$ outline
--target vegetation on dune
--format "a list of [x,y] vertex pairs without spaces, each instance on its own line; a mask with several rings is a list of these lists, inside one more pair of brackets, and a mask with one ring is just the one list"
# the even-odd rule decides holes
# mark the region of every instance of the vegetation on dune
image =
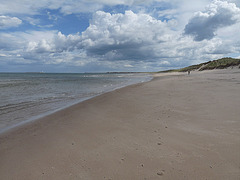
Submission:
[[210,62],[205,62],[207,63],[203,63],[195,65],[194,65],[179,69],[178,72],[186,72],[190,70],[190,71],[194,70],[198,70],[199,69],[203,66],[209,63]]
[[222,58],[222,59],[211,61],[201,68],[198,70],[202,71],[205,70],[218,69],[222,69],[233,66],[237,66],[240,65],[240,59],[226,58]]
[[[228,58],[224,58],[216,60],[215,60],[199,64],[195,65],[192,65],[184,68],[178,69],[173,69],[164,71],[160,71],[159,73],[172,72],[184,72],[196,70],[201,71],[205,70],[220,69],[224,69],[226,68],[240,65],[240,59]],[[239,67],[240,69],[240,66]]]

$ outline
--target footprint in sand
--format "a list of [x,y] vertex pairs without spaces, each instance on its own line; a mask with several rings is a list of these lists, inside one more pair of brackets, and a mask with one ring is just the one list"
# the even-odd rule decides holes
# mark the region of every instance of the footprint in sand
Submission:
[[159,172],[158,171],[157,175],[162,176],[164,175],[165,170],[163,170]]

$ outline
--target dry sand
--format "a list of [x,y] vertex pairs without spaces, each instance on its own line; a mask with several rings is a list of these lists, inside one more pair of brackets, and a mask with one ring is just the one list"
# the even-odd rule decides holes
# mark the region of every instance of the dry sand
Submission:
[[183,179],[196,180],[200,179],[233,180],[240,180],[240,70],[227,70],[200,72],[194,72],[189,76],[185,74],[161,74],[150,82],[134,85],[104,94],[15,129],[0,135],[0,180],[39,180],[43,179],[56,180],[69,179],[98,180],[102,179],[123,180],[135,180],[168,179],[179,180]]

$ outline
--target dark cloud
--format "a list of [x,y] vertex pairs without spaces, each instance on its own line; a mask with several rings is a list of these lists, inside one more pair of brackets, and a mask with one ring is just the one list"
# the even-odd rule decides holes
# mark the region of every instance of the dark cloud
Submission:
[[201,41],[205,39],[209,40],[213,38],[215,36],[215,32],[220,28],[232,25],[238,22],[240,17],[240,9],[236,7],[236,5],[232,3],[223,2],[221,1],[214,1],[206,10],[205,12],[200,12],[196,13],[194,17],[190,19],[184,30],[184,34],[193,36],[195,41]]

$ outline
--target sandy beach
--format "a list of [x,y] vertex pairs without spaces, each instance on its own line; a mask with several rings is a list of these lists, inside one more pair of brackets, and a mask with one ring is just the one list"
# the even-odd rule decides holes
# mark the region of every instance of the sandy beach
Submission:
[[228,69],[199,72],[172,74],[156,74],[154,80],[149,82],[130,86],[101,95],[17,128],[11,130],[0,135],[0,179],[5,180],[65,180],[69,179],[96,180],[104,179],[109,180],[152,180],[156,179],[193,180],[240,180],[240,69]]

